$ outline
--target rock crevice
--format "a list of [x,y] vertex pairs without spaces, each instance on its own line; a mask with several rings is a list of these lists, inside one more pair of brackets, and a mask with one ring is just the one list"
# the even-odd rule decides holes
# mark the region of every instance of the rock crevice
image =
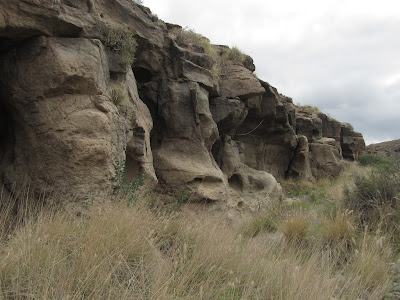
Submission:
[[[8,187],[16,183],[26,173],[37,190],[50,189],[76,199],[94,191],[112,195],[116,163],[125,161],[128,177],[133,178],[143,172],[152,184],[164,192],[178,195],[188,190],[192,192],[191,200],[239,211],[247,210],[256,211],[281,198],[281,189],[275,178],[291,176],[312,180],[321,176],[337,176],[342,168],[342,159],[357,160],[365,148],[361,134],[322,113],[309,111],[293,104],[292,99],[278,93],[277,89],[255,77],[253,60],[248,55],[237,61],[228,58],[223,54],[230,49],[225,46],[199,45],[184,40],[185,31],[179,26],[165,23],[152,15],[149,9],[126,0],[54,1],[26,1],[0,0],[3,13],[0,25],[0,172],[3,183]],[[138,44],[135,61],[128,64],[115,47],[110,48],[108,39],[110,30],[122,30],[135,38]]]

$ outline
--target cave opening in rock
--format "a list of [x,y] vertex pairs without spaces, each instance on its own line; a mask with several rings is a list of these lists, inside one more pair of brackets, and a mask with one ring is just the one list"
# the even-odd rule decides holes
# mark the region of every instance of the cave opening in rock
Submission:
[[235,174],[231,176],[228,181],[231,188],[235,189],[233,190],[241,191],[243,188],[243,184],[241,179],[239,175],[237,174]]
[[151,81],[152,79],[152,75],[151,71],[145,68],[141,67],[133,67],[132,69],[135,76],[136,80],[139,84],[147,83]]

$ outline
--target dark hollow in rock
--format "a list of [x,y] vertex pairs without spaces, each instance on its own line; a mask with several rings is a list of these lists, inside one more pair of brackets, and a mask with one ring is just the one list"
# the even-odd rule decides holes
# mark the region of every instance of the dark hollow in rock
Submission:
[[151,71],[148,70],[148,69],[140,67],[133,67],[132,69],[135,76],[136,80],[139,84],[143,83],[147,83],[151,81],[153,76],[152,75]]

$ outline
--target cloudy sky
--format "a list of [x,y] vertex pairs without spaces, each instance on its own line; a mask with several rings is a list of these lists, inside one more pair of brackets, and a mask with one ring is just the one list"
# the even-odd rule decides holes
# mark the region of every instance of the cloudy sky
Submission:
[[318,106],[322,111],[343,122],[349,122],[365,136],[366,144],[400,138],[400,0],[394,0],[273,0],[248,0],[244,1],[210,0],[197,1],[179,0],[144,0],[144,4],[148,7],[164,21],[191,28],[209,38],[212,43],[236,46],[254,59],[257,68],[256,72],[259,77],[278,88],[279,92],[293,98],[294,103],[298,104]]

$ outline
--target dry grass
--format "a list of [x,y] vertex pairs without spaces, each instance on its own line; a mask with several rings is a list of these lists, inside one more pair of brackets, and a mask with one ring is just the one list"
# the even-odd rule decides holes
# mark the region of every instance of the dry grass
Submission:
[[323,236],[322,237],[323,241],[329,244],[340,244],[338,243],[350,244],[355,237],[355,226],[354,218],[349,210],[344,212],[340,213],[339,212],[335,215],[328,218],[322,223]]
[[[388,269],[389,263],[396,261],[397,257],[386,237],[379,233],[368,230],[361,231],[353,224],[354,220],[349,212],[341,212],[328,216],[321,207],[323,202],[305,210],[287,204],[256,216],[241,227],[236,228],[203,214],[192,214],[180,212],[166,212],[148,205],[149,197],[141,197],[132,205],[127,206],[127,199],[107,203],[94,203],[80,218],[59,209],[42,209],[29,214],[21,205],[20,212],[24,212],[12,233],[5,222],[0,223],[2,235],[0,253],[0,299],[251,299],[384,299],[392,281]],[[5,215],[12,216],[12,210],[2,209],[0,221]],[[342,246],[350,239],[351,247]],[[335,253],[343,253],[345,248],[345,255],[339,256]]]
[[307,234],[310,224],[309,220],[303,215],[299,213],[293,213],[287,217],[283,222],[282,227],[282,231],[284,235],[289,242],[299,243],[303,241],[304,241],[305,238]]

